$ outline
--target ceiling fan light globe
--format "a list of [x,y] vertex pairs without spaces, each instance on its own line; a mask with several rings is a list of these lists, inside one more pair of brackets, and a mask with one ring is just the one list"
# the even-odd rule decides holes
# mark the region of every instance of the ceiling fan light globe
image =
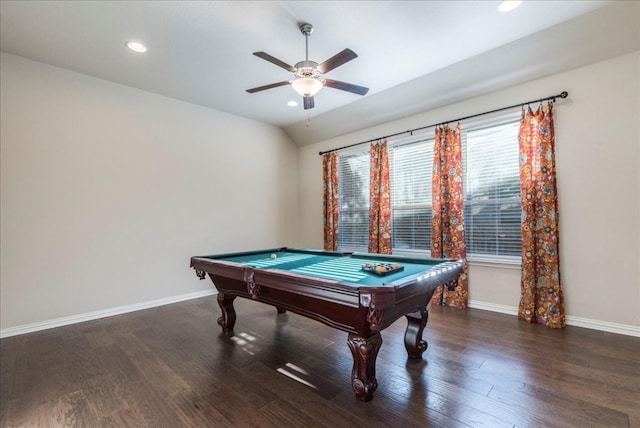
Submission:
[[323,84],[320,80],[313,78],[298,78],[293,81],[291,85],[296,92],[302,96],[305,97],[313,96],[319,92],[322,88]]

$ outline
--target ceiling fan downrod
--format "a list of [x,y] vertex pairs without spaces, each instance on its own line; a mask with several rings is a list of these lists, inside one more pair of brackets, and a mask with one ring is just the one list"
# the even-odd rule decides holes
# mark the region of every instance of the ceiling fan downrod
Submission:
[[295,64],[295,70],[294,75],[298,78],[315,78],[319,77],[320,73],[317,69],[319,63],[309,60],[308,51],[308,39],[313,31],[313,25],[308,23],[303,23],[299,25],[299,29],[305,37],[305,60],[299,62]]
[[313,26],[311,24],[307,23],[303,23],[299,25],[299,28],[302,33],[305,37],[305,58],[307,62],[308,60],[308,37],[312,34],[313,30]]

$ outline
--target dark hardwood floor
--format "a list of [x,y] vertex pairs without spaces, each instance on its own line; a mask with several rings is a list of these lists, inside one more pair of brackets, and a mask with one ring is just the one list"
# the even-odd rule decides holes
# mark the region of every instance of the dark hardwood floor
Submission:
[[216,322],[220,311],[213,296],[0,340],[0,426],[5,427],[252,427],[601,427],[640,427],[640,339],[574,327],[557,330],[529,324],[515,317],[472,309],[462,310],[433,306],[424,336],[430,344],[421,361],[408,361],[403,342],[405,318],[382,332],[383,342],[377,361],[378,388],[371,402],[358,402],[350,386],[352,358],[346,342],[347,334],[289,312],[278,316],[274,307],[237,298],[238,319],[233,338],[222,334]]

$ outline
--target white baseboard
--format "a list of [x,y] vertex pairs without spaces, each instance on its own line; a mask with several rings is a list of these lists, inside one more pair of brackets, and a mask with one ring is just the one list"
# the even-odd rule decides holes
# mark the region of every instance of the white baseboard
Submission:
[[[3,329],[0,329],[0,338],[24,334],[96,319],[103,318],[183,301],[217,294],[217,290],[213,289],[160,299],[129,305],[67,317]],[[640,327],[571,316],[566,316],[567,325],[575,326],[618,334],[640,337]],[[486,302],[469,300],[468,307],[516,316],[518,315],[518,308]]]
[[468,300],[468,307],[473,308],[506,314],[518,316],[518,308],[509,306],[473,300]]
[[591,329],[613,333],[626,335],[640,337],[640,326],[635,326],[622,324],[609,322],[590,319],[572,316],[566,316],[566,323],[569,325]]
[[4,329],[0,329],[0,338],[2,338],[34,332],[63,326],[122,314],[183,301],[208,296],[218,293],[215,289],[191,293],[129,305],[81,314],[14,327]]
[[[636,337],[640,337],[640,326],[635,326],[577,317],[566,315],[566,322],[567,325],[585,328]],[[485,302],[471,300],[467,303],[470,308],[474,308],[516,316],[518,315],[518,308],[504,305],[501,305]]]

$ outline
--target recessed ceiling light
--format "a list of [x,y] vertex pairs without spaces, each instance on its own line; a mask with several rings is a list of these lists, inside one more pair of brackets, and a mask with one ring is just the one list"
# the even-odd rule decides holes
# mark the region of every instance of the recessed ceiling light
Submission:
[[298,102],[294,101],[290,101],[286,104],[291,107],[295,107],[298,106]]
[[504,0],[506,1],[502,1],[498,7],[499,12],[508,12],[513,10],[517,8],[521,4],[521,0]]
[[133,41],[126,41],[126,46],[134,52],[143,53],[147,51],[147,47],[143,44],[139,42]]

